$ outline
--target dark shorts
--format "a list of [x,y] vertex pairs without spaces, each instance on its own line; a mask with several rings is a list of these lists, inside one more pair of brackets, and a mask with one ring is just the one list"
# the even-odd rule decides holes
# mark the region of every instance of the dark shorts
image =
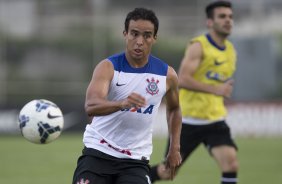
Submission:
[[194,125],[182,124],[181,143],[181,153],[184,159],[190,155],[201,143],[203,143],[209,151],[214,147],[224,145],[228,145],[233,147],[237,150],[237,147],[234,141],[232,140],[229,126],[227,125],[225,121],[220,121],[218,122],[206,125]]
[[77,167],[74,174],[73,179],[73,184],[133,184],[131,183],[138,184],[150,184],[149,171],[150,169],[147,161],[128,159],[120,159],[106,154],[94,149],[88,148],[84,148],[82,156],[80,156],[77,163]]
[[221,121],[206,125],[194,125],[182,124],[181,139],[180,137],[181,147],[181,153],[183,161],[202,143],[205,145],[209,152],[210,152],[212,148],[217,146],[226,145],[233,147],[237,150],[237,147],[234,141],[232,140],[229,126],[227,125],[225,121]]

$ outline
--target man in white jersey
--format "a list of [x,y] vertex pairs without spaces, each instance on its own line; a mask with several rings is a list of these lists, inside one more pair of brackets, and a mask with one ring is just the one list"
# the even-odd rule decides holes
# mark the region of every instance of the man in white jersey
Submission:
[[124,23],[125,27],[123,33],[126,44],[125,52],[114,55],[107,58],[100,62],[96,67],[86,93],[85,109],[89,117],[93,117],[92,123],[86,126],[83,140],[85,147],[82,154],[79,158],[73,179],[73,184],[142,184],[146,184],[151,183],[149,175],[149,161],[152,150],[152,134],[153,120],[156,115],[162,99],[165,95],[168,114],[168,124],[170,140],[170,145],[166,161],[166,165],[170,170],[170,178],[173,179],[176,167],[181,164],[180,147],[181,117],[178,96],[178,80],[176,72],[164,62],[157,58],[151,55],[151,48],[156,41],[158,28],[158,19],[153,11],[142,8],[137,8],[128,13]]

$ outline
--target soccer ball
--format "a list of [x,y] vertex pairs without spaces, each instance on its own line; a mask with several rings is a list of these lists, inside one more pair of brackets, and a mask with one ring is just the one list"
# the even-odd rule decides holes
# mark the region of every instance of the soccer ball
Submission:
[[21,110],[19,114],[19,124],[20,130],[23,136],[29,141],[33,143],[42,144],[50,143],[51,142],[58,138],[62,131],[64,122],[62,111],[60,109],[56,104],[50,101],[43,99],[33,100],[26,104]]

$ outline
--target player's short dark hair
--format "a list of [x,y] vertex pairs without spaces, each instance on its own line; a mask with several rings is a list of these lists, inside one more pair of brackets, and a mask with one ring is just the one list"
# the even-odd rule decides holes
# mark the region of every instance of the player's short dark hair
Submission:
[[142,20],[147,20],[153,23],[154,27],[154,37],[157,34],[159,25],[159,21],[154,12],[151,10],[144,8],[135,8],[134,10],[128,13],[126,18],[125,20],[124,27],[126,32],[128,32],[128,29],[130,20],[132,20],[136,21],[141,19]]
[[232,9],[232,3],[229,1],[225,1],[219,0],[221,1],[216,1],[211,3],[206,6],[206,14],[207,18],[211,18],[209,19],[213,18],[214,14],[214,9],[220,7],[226,7]]

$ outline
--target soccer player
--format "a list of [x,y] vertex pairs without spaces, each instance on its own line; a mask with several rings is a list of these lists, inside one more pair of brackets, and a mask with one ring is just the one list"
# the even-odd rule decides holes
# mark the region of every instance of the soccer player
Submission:
[[[230,98],[233,87],[233,82],[232,77],[236,67],[236,53],[231,42],[226,39],[230,35],[233,24],[232,4],[227,1],[215,1],[208,5],[206,9],[208,33],[195,38],[188,44],[185,55],[183,59],[179,70],[180,104],[182,112],[181,150],[181,155],[184,162],[197,147],[202,143],[204,144],[212,157],[217,163],[222,173],[221,184],[233,184],[237,183],[238,160],[237,159],[237,148],[231,137],[229,128],[225,120],[227,113],[224,103],[224,98]],[[159,165],[152,167],[151,175],[152,181],[169,179],[168,169],[161,162]]]
[[102,60],[96,67],[86,93],[85,109],[88,115],[93,118],[92,123],[86,126],[83,140],[85,147],[82,154],[79,158],[73,179],[73,184],[120,184],[147,184],[151,183],[149,175],[150,168],[148,164],[152,150],[152,127],[153,119],[157,112],[163,97],[166,98],[169,119],[168,124],[171,145],[167,155],[167,165],[170,169],[170,178],[174,178],[175,168],[181,164],[180,147],[181,117],[178,92],[178,78],[176,72],[164,62],[151,54],[151,49],[157,38],[158,26],[158,19],[153,11],[142,8],[137,8],[128,13],[125,20],[123,33],[126,45],[125,52],[119,53]]

